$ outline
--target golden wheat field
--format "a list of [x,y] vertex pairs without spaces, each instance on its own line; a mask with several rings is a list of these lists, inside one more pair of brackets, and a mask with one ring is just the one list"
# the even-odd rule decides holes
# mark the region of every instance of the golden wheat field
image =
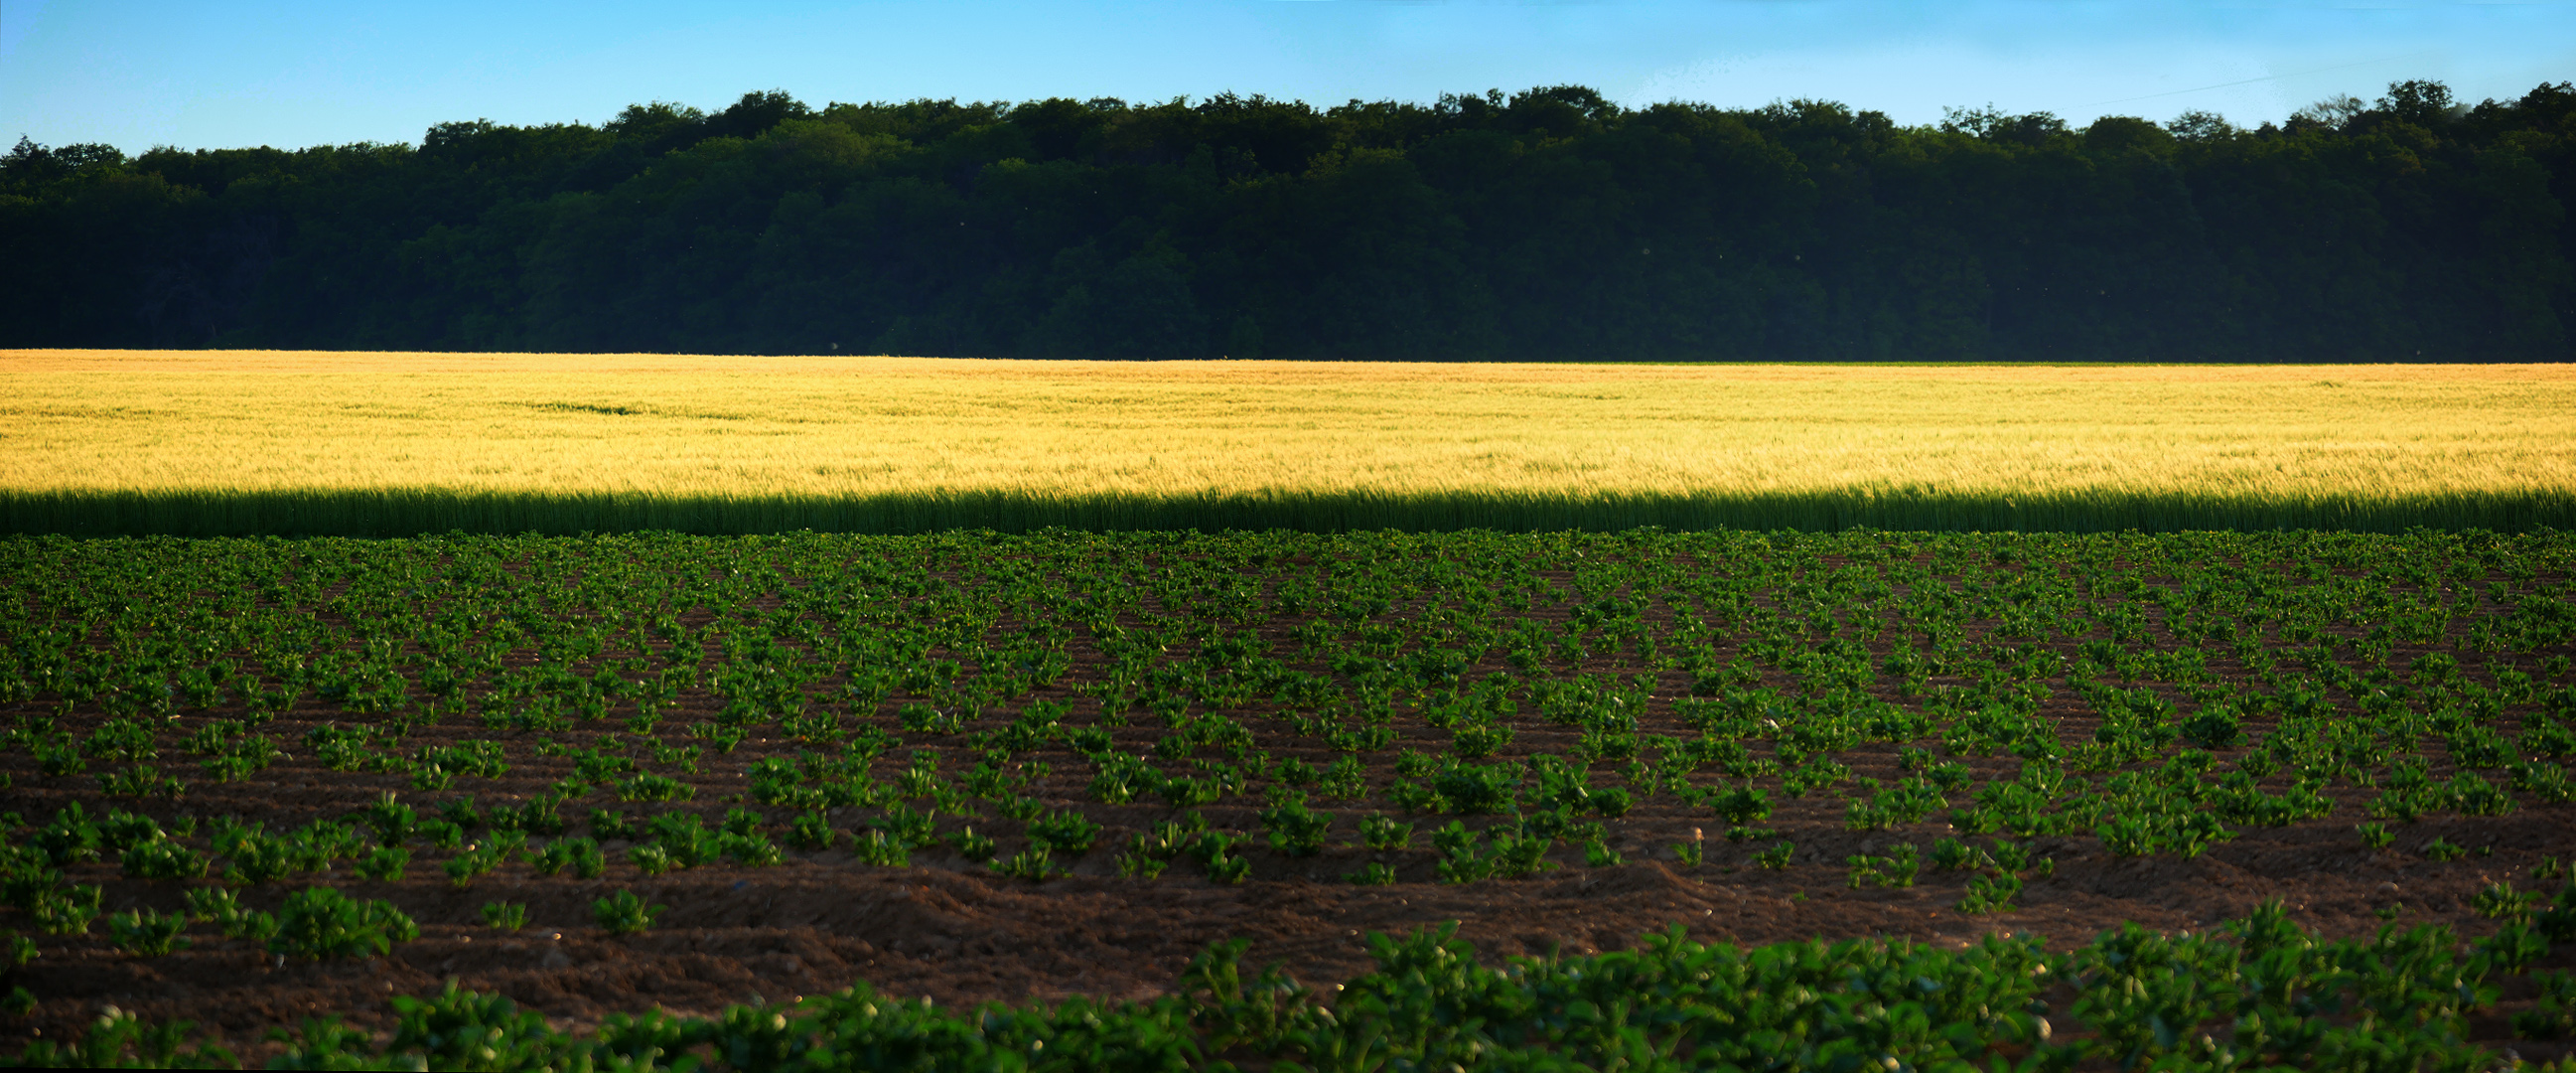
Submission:
[[2564,526],[2576,484],[2576,369],[2566,366],[1642,366],[1243,362],[1140,363],[839,357],[242,352],[6,351],[0,362],[0,520],[16,531],[127,532],[849,528],[900,529],[959,524],[1376,525],[1872,524],[1887,527],[2213,528],[2248,524]]

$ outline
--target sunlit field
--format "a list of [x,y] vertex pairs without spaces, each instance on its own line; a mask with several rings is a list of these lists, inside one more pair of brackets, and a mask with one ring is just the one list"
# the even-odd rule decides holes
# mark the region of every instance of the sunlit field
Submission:
[[1228,362],[1116,363],[833,357],[787,358],[256,352],[0,351],[0,525],[15,531],[395,534],[428,531],[781,530],[914,531],[949,527],[1378,528],[1747,527],[1957,529],[2564,527],[2576,520],[2576,370],[2563,366],[1643,366]]

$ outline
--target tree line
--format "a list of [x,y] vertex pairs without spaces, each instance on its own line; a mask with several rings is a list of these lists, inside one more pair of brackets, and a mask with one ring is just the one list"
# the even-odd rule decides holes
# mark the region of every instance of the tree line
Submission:
[[2568,360],[2575,313],[2576,86],[2542,85],[2517,101],[2456,102],[2441,83],[2409,80],[2372,103],[2344,96],[2249,130],[2200,112],[2164,123],[2110,116],[2078,129],[2049,114],[1954,109],[1939,125],[1899,126],[1882,113],[1806,99],[1744,110],[1675,103],[1625,109],[1580,86],[1319,108],[1255,95],[1137,104],[1112,99],[985,103],[937,100],[811,107],[782,92],[751,93],[716,113],[667,103],[630,106],[604,125],[440,124],[417,144],[148,151],[20,143],[0,164],[0,346],[843,353],[1050,357],[1497,360]]

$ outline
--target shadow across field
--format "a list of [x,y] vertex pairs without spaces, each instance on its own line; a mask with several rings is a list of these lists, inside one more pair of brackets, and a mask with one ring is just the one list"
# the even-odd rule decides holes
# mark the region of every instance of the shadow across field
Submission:
[[1219,531],[1615,531],[1639,528],[1839,531],[1861,528],[1939,532],[2160,532],[2307,529],[2391,534],[2419,528],[2516,532],[2576,528],[2576,500],[2539,491],[2472,491],[2430,496],[2240,496],[2082,491],[2010,495],[1859,491],[1823,493],[1591,494],[1288,492],[1242,495],[1055,495],[1008,491],[915,492],[839,498],[479,492],[427,489],[303,491],[0,491],[0,533],[88,536],[299,536],[394,537],[443,532],[566,534],[661,531],[703,535],[746,535],[800,531],[904,535],[958,530]]

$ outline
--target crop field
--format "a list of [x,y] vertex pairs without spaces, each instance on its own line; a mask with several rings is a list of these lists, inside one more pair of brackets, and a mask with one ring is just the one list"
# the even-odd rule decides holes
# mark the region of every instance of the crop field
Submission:
[[0,351],[0,532],[93,534],[410,536],[425,532],[931,532],[961,529],[1621,530],[1633,527],[2085,531],[2318,528],[2396,533],[2418,525],[2516,532],[2576,525],[2576,367],[2562,366],[1636,366],[1237,362],[1122,363],[799,357]]
[[733,1068],[1263,1068],[2483,1069],[2559,1057],[2576,1025],[2575,541],[2560,533],[1816,534],[1636,529],[1612,534],[1178,533],[174,539],[0,538],[0,930],[9,946],[0,1026],[23,1061],[282,1061],[295,1068],[660,1068],[702,1057]]

